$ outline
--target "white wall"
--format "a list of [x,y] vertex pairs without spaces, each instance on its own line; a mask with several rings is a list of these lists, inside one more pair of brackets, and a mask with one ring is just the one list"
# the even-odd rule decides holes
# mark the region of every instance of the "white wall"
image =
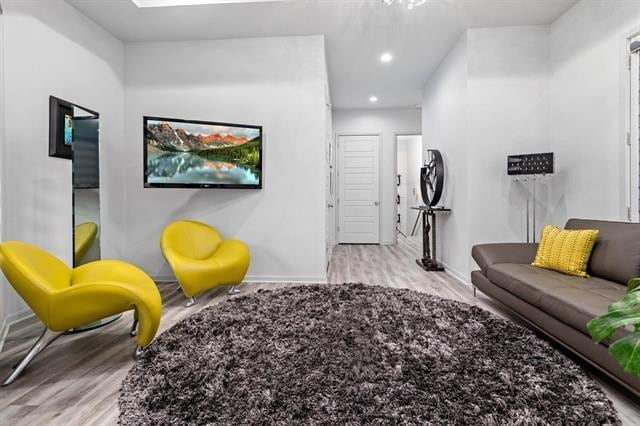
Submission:
[[[63,1],[35,2],[5,2],[5,38],[1,49],[5,59],[6,96],[2,97],[3,105],[12,105],[6,112],[7,124],[2,145],[2,237],[36,244],[71,265],[72,245],[71,220],[71,161],[48,157],[48,95],[54,95],[99,112],[101,132],[101,233],[103,258],[118,258],[141,266],[154,277],[167,278],[171,276],[157,245],[161,229],[170,221],[186,217],[210,222],[225,235],[245,240],[253,252],[249,280],[324,281],[326,277],[324,206],[324,164],[317,161],[324,156],[326,127],[331,125],[325,113],[327,85],[324,42],[321,36],[204,42],[134,44],[127,46],[127,100],[125,109],[125,46]],[[142,115],[153,115],[263,124],[265,131],[265,178],[263,191],[142,190]],[[31,312],[2,277],[2,311],[10,322]],[[219,67],[221,59],[233,64],[253,64],[229,68]]]
[[558,156],[558,172],[553,181],[553,218],[555,223],[561,223],[569,217],[579,217],[616,220],[626,220],[625,133],[624,85],[627,77],[626,68],[625,38],[640,30],[640,2],[597,2],[581,1],[550,26],[550,58],[552,71],[549,88],[551,116],[551,143]]
[[[19,240],[34,244],[52,253],[71,266],[72,260],[72,248],[71,161],[48,157],[48,138],[49,96],[54,95],[100,112],[102,167],[102,182],[111,181],[103,186],[103,234],[106,241],[117,242],[115,229],[123,206],[118,176],[120,172],[118,159],[114,158],[110,148],[122,140],[124,51],[122,43],[63,1],[3,1],[5,23],[3,49],[5,57],[5,94],[4,98],[6,124],[2,159],[3,175],[3,240]],[[6,313],[9,320],[18,319],[29,312],[24,304],[3,277]],[[117,256],[117,247],[105,246],[104,250],[108,256]]]
[[405,109],[374,109],[352,110],[333,110],[333,128],[335,136],[342,134],[379,134],[381,138],[381,156],[380,160],[381,168],[380,180],[381,188],[381,244],[393,244],[396,240],[395,222],[396,200],[396,178],[395,174],[396,162],[396,135],[405,134],[420,134],[421,120],[420,108],[407,108]]
[[[528,188],[507,175],[506,158],[511,154],[554,151],[549,140],[549,97],[547,91],[549,76],[549,59],[548,54],[549,26],[524,26],[516,27],[468,29],[468,113],[468,191],[469,251],[474,244],[501,241],[526,241],[526,203]],[[547,185],[556,186],[555,177],[536,185],[536,201],[537,235],[541,229],[540,224],[548,221],[547,211],[549,207]],[[475,268],[475,262],[470,259],[469,271]],[[442,238],[443,245],[447,239]]]
[[[217,228],[223,236],[243,240],[250,248],[252,259],[247,279],[254,281],[326,281],[325,244],[325,161],[326,107],[325,88],[326,84],[324,42],[323,36],[294,37],[182,42],[135,43],[126,45],[126,86],[125,137],[115,147],[123,180],[122,190],[126,201],[123,257],[158,278],[170,278],[171,273],[159,250],[159,238],[164,227],[174,220],[191,219],[203,221]],[[143,115],[263,125],[264,130],[263,190],[144,189],[142,178],[143,131],[142,121]]]
[[[450,217],[441,221],[441,260],[459,277],[467,281],[470,271],[476,267],[469,254],[473,244],[494,241],[524,241],[526,188],[506,177],[506,156],[510,153],[554,151],[556,155],[556,173],[537,186],[537,233],[544,222],[562,226],[568,218],[577,217],[625,221],[627,180],[625,173],[625,80],[628,76],[626,68],[625,39],[640,29],[640,2],[597,2],[581,1],[550,26],[470,29],[426,84],[423,105],[423,132],[426,147],[441,146],[447,167],[447,201],[454,210]],[[468,123],[461,123],[465,110]],[[446,130],[459,133],[446,135]]]
[[448,271],[468,282],[467,273],[470,260],[469,243],[469,222],[472,214],[468,204],[470,190],[468,170],[469,157],[468,150],[468,109],[469,97],[467,88],[468,82],[468,51],[467,32],[459,40],[431,77],[424,88],[422,110],[422,133],[424,149],[439,149],[443,157],[445,172],[444,191],[441,204],[452,209],[452,214],[441,214],[438,219],[438,259],[445,264]]
[[[548,97],[546,93],[548,78],[548,27],[541,26],[468,29],[425,87],[423,110],[423,135],[425,148],[439,148],[445,160],[445,205],[452,208],[451,214],[442,214],[439,223],[439,258],[454,275],[467,282],[475,265],[470,256],[471,247],[478,243],[498,241],[524,241],[526,237],[526,203],[527,189],[506,176],[506,157],[510,154],[544,151],[548,149]],[[543,208],[547,203],[541,202],[538,208],[538,218],[546,217]],[[542,184],[537,195],[543,201],[547,194]]]
[[[0,241],[3,241],[3,230],[4,226],[3,215],[3,211],[5,207],[4,195],[4,191],[3,187],[5,182],[3,160],[4,156],[4,124],[5,106],[4,61],[4,14],[0,10]],[[3,276],[0,280],[0,350],[1,350],[7,328],[7,310],[8,298],[14,296],[7,287],[6,281]],[[0,9],[3,7],[0,3]]]

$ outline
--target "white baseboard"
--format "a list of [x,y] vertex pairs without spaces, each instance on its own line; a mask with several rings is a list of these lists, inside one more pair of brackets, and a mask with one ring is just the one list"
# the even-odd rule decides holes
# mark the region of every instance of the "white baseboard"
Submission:
[[157,283],[161,283],[176,282],[176,278],[172,276],[151,276],[152,280]]
[[13,325],[21,321],[34,316],[35,314],[30,309],[26,309],[22,311],[20,311],[9,316],[6,321],[9,326]]
[[7,322],[6,319],[2,322],[2,324],[0,328],[0,352],[1,352],[8,333],[9,327]]
[[32,318],[35,314],[29,309],[17,312],[9,316],[4,320],[0,329],[0,351],[2,351],[3,346],[11,326],[29,318]]
[[[271,276],[247,275],[243,282],[252,283],[295,283],[314,284],[312,283],[325,284],[328,282],[326,276]],[[172,276],[157,276],[151,278],[156,282],[174,282],[177,280]]]
[[244,282],[255,283],[286,283],[323,284],[327,284],[327,276],[266,276],[249,275],[245,277]]
[[465,275],[465,274],[461,273],[444,262],[438,260],[444,267],[446,272],[450,274],[455,278],[462,283],[467,285],[471,285],[471,283]]

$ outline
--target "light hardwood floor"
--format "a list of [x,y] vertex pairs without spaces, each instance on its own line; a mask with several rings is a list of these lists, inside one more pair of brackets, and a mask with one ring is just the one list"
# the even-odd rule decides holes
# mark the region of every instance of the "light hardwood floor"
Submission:
[[[52,424],[79,425],[116,423],[118,412],[117,401],[120,383],[133,364],[132,355],[134,341],[127,336],[133,315],[127,313],[119,320],[100,329],[70,336],[63,336],[46,349],[12,385],[0,389],[0,425],[11,424],[47,425]],[[414,264],[420,250],[418,239],[402,239],[394,246],[350,245],[337,246],[334,250],[329,275],[329,283],[355,282],[401,288],[407,288],[477,305],[507,317],[492,301],[479,293],[474,299],[471,287],[459,282],[446,273],[427,273]],[[192,308],[184,308],[185,300],[175,283],[159,284],[164,304],[160,333],[181,319],[204,307],[219,303],[228,298],[225,288],[210,292],[202,297],[199,304]],[[0,377],[4,378],[41,332],[41,326],[37,320],[31,318],[11,328],[0,357]],[[625,425],[640,424],[640,406],[597,374],[593,373],[614,403]],[[291,284],[248,283],[243,285],[243,293]]]

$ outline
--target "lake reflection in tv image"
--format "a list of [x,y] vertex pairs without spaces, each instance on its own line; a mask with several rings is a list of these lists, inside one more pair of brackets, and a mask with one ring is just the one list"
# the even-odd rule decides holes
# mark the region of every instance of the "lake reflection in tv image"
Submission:
[[260,129],[186,122],[163,121],[147,119],[145,129],[147,156],[147,183],[153,184],[198,185],[242,185],[253,186],[260,185],[261,173],[261,138]]
[[220,184],[253,185],[259,184],[259,171],[248,166],[225,161],[207,160],[194,153],[182,152],[184,153],[148,153],[148,182],[155,183],[198,184]]

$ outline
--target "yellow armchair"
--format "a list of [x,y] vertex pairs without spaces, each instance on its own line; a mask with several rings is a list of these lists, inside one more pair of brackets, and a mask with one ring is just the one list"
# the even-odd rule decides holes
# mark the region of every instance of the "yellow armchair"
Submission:
[[[13,242],[0,243],[0,266],[8,280],[45,326],[45,330],[28,353],[2,385],[7,385],[14,381],[36,355],[67,330],[119,313],[134,309],[135,313],[131,336],[137,336],[136,356],[154,339],[160,322],[162,301],[156,285],[146,273],[132,265],[114,260],[96,261],[71,269],[57,258],[38,248],[21,242]],[[135,331],[139,320],[139,330]]]
[[[219,233],[211,227],[203,223],[194,221],[178,221],[167,226],[163,232],[160,244],[163,255],[171,267],[186,297],[190,299],[186,306],[191,306],[197,303],[197,295],[207,290],[224,285],[236,286],[242,282],[249,267],[250,257],[248,249],[242,242],[235,240],[223,240]],[[232,287],[228,293],[233,294],[237,292],[237,288]]]

